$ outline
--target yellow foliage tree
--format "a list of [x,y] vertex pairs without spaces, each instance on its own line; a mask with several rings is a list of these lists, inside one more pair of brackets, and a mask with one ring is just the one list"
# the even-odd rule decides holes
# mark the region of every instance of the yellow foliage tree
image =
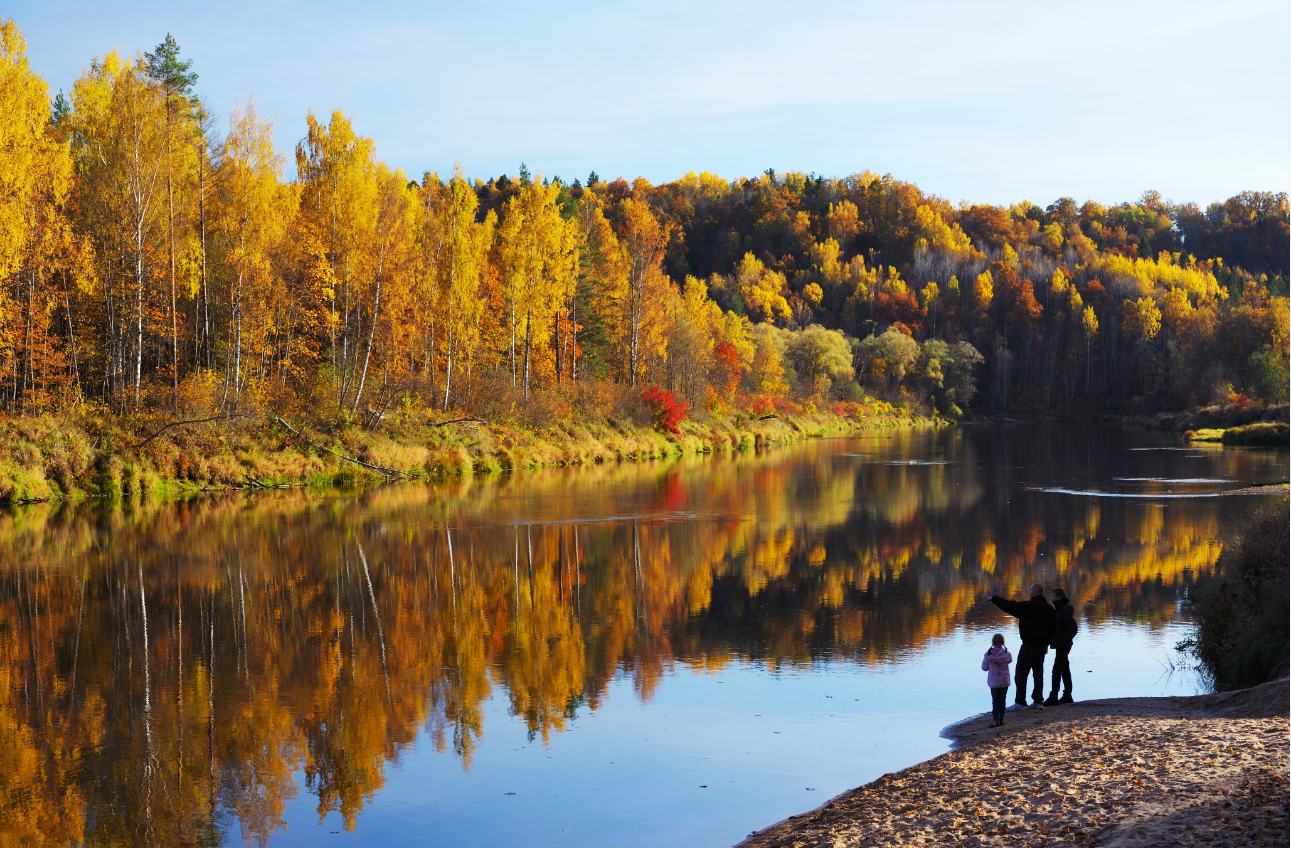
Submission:
[[792,314],[784,293],[788,285],[783,274],[767,270],[761,261],[750,253],[746,253],[736,268],[736,283],[747,314],[756,322],[774,323],[778,320],[787,321]]
[[672,224],[661,224],[646,203],[628,197],[620,205],[622,220],[620,239],[627,263],[626,330],[626,369],[629,385],[635,386],[646,355],[661,353],[664,338],[656,331],[659,322],[649,320],[659,312],[661,295],[668,282],[662,271],[661,265],[672,228]]
[[468,361],[479,340],[480,324],[485,301],[481,296],[481,286],[486,270],[488,253],[492,245],[496,217],[491,213],[482,224],[476,221],[478,198],[466,180],[461,165],[457,164],[439,209],[443,245],[437,272],[438,294],[437,303],[444,330],[443,354],[445,359],[445,375],[442,411],[449,411],[455,354]]
[[72,184],[72,166],[68,147],[50,133],[50,111],[45,82],[29,70],[23,37],[12,20],[0,20],[0,347],[4,352],[3,370],[14,373],[14,393],[25,410],[39,410],[49,405],[60,388],[79,378],[74,361],[69,365],[66,349],[53,338],[57,326],[70,326],[71,307],[68,288],[91,274],[65,211]]

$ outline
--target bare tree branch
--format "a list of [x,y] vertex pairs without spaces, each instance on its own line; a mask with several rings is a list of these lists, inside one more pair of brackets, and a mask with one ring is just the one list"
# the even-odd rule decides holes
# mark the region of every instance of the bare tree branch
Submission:
[[250,418],[254,417],[241,413],[228,413],[206,418],[174,421],[167,424],[134,446],[136,450],[141,448],[168,430],[176,426],[189,425],[236,418]]
[[343,455],[324,446],[313,443],[301,433],[280,417],[275,417],[276,421],[300,439],[310,445],[342,460],[386,476],[399,478],[410,479],[415,478],[419,475],[371,464]]

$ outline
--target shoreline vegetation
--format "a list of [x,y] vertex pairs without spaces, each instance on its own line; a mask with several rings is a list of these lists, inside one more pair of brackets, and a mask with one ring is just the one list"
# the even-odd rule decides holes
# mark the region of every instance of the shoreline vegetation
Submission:
[[942,735],[956,743],[953,751],[839,795],[820,807],[750,835],[738,848],[820,848],[923,845],[952,846],[1135,845],[1286,846],[1288,838],[1288,680],[1284,678],[1248,690],[1190,697],[1122,698],[1083,702],[1042,711],[1010,712],[1004,728],[988,729],[989,713],[947,727]]
[[1150,417],[1135,417],[1130,420],[1148,429],[1182,433],[1185,440],[1191,442],[1216,442],[1233,445],[1284,447],[1291,445],[1291,430],[1288,404],[1266,405],[1248,403],[1217,405],[1181,412],[1163,413]]
[[[974,413],[957,418],[939,415],[935,409],[901,406],[867,397],[861,402],[833,402],[824,407],[773,398],[736,398],[731,406],[692,418],[668,392],[633,392],[611,384],[535,398],[518,413],[515,401],[501,420],[446,416],[433,409],[414,410],[405,405],[373,427],[324,419],[286,419],[275,414],[228,413],[176,419],[155,415],[110,415],[94,409],[0,418],[0,506],[93,498],[144,497],[169,498],[236,489],[349,486],[393,480],[440,479],[456,476],[754,450],[819,437],[880,428],[1029,421],[1091,420],[1181,434],[1185,441],[1222,441],[1226,444],[1287,445],[1287,406],[1217,407],[1152,417],[1108,415]],[[1285,483],[1239,490],[1228,494],[1271,494],[1285,492]],[[1225,424],[1226,428],[1185,430],[1199,422]]]
[[0,420],[0,505],[139,496],[163,498],[234,489],[346,486],[380,481],[425,479],[693,455],[758,450],[795,441],[874,428],[946,425],[951,421],[872,402],[821,410],[805,407],[775,411],[740,412],[678,422],[673,430],[653,424],[649,408],[630,409],[622,418],[565,415],[541,425],[515,421],[395,419],[378,431],[358,427],[340,428],[288,422],[279,417],[226,416],[175,426],[169,421],[45,415]]

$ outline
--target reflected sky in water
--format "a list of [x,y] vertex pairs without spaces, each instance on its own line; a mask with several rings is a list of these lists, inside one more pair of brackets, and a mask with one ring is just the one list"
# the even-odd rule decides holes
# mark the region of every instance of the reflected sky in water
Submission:
[[997,628],[1016,646],[1014,625],[979,597],[985,590],[1018,596],[1032,580],[1067,587],[1083,626],[1072,657],[1077,699],[1195,691],[1195,679],[1164,674],[1185,627],[1181,602],[1192,581],[1212,568],[1230,530],[1261,498],[1220,493],[1286,478],[1287,452],[1210,446],[1184,451],[1149,433],[1059,425],[907,430],[812,442],[763,453],[387,487],[357,494],[285,492],[158,505],[32,506],[0,519],[0,840],[51,845],[291,844],[586,845],[725,844],[851,787],[945,751],[938,729],[990,705],[978,658]]

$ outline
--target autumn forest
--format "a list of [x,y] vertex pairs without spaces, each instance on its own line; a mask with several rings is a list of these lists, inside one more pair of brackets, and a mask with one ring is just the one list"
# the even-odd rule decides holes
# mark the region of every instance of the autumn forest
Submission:
[[196,95],[197,74],[170,37],[148,53],[96,57],[68,92],[55,94],[29,68],[18,26],[4,21],[0,39],[0,401],[12,416],[84,406],[113,414],[279,413],[371,427],[402,410],[496,414],[598,384],[609,398],[659,387],[700,416],[754,403],[812,405],[874,399],[931,411],[1091,409],[1147,411],[1201,404],[1285,400],[1287,389],[1288,202],[1285,193],[1247,192],[1208,206],[1168,202],[1150,190],[1133,202],[1105,205],[1061,197],[1048,205],[958,205],[890,176],[862,172],[839,178],[776,171],[732,180],[695,172],[669,183],[529,173],[470,180],[463,168],[413,177],[388,166],[343,113],[304,116],[295,151],[277,151],[253,101],[233,107],[226,122]]

